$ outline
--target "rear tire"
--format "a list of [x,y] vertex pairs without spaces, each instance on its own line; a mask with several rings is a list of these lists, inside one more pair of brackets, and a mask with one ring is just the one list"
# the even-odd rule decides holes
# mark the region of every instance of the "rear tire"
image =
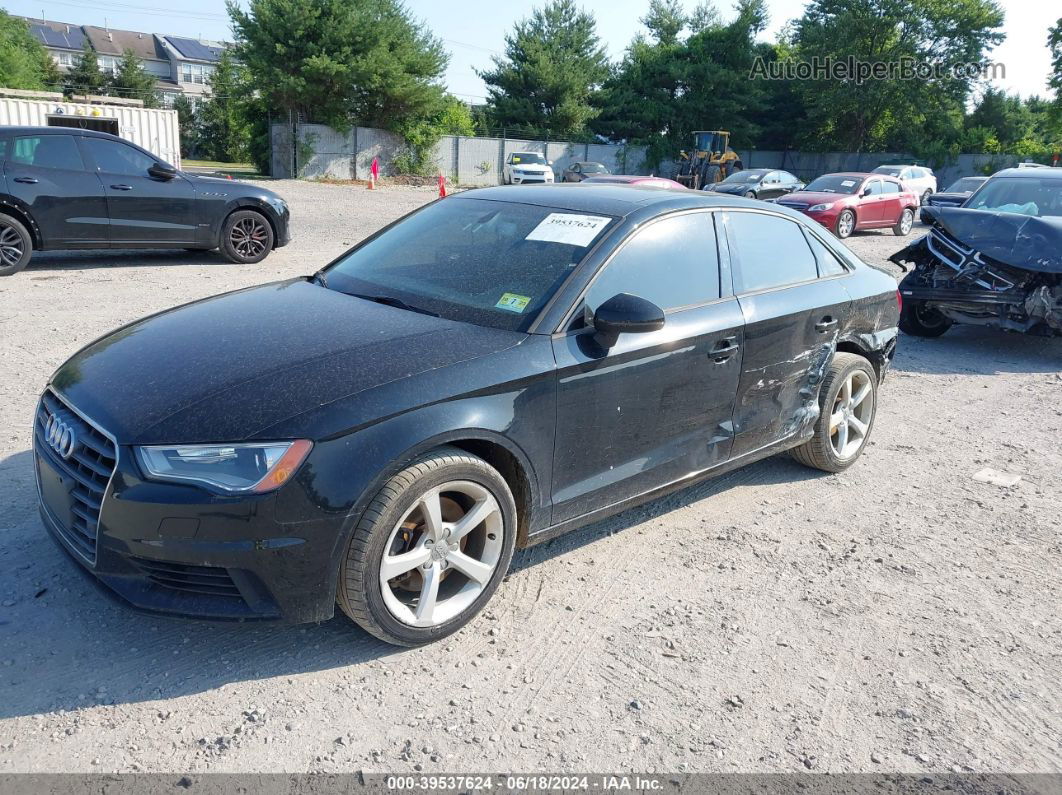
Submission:
[[[442,447],[419,458],[393,477],[380,489],[360,519],[349,542],[339,575],[336,600],[344,613],[372,635],[394,645],[419,646],[450,635],[468,623],[490,599],[507,572],[515,545],[518,524],[515,502],[508,484],[486,461],[454,447]],[[462,528],[462,520],[476,512],[477,525]]]
[[32,237],[24,225],[18,220],[8,215],[0,214],[0,276],[10,276],[24,269],[29,262],[32,255]]
[[806,442],[790,451],[793,458],[807,466],[833,473],[844,471],[858,459],[864,450],[876,417],[877,375],[871,363],[860,355],[837,351],[823,380],[819,395],[820,414],[814,426],[814,435]]
[[905,208],[896,224],[892,230],[895,236],[905,236],[909,234],[913,226],[914,218],[914,214],[911,209]]
[[265,216],[254,210],[239,210],[230,214],[223,225],[219,247],[224,256],[231,262],[242,264],[251,264],[260,262],[272,251],[274,243],[274,235],[271,224]]
[[948,331],[954,322],[926,302],[921,300],[904,299],[898,326],[907,335],[929,338],[939,337]]

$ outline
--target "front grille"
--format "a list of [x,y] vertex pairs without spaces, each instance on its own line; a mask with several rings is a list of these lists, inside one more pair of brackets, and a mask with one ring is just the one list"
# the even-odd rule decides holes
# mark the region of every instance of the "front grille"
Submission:
[[152,560],[132,556],[131,561],[155,584],[170,589],[190,593],[229,597],[242,598],[242,595],[225,568],[185,564]]
[[[91,564],[96,564],[96,543],[100,528],[100,509],[107,486],[118,462],[118,450],[113,440],[49,390],[41,396],[33,426],[33,445],[37,455],[47,460],[51,467],[76,483],[70,491],[69,511],[44,503],[55,520],[56,528],[77,552]],[[75,432],[76,442],[68,460],[56,452],[47,442],[45,431],[52,416],[60,419]],[[69,513],[69,520],[61,518]]]
[[810,205],[806,203],[792,202],[786,202],[778,201],[776,203],[782,206],[792,209],[800,211],[806,210]]
[[[91,564],[95,563],[100,510],[107,487],[117,463],[117,449],[114,441],[79,414],[49,390],[43,394],[37,409],[34,426],[34,448],[38,456],[46,459],[53,469],[74,480],[76,484],[70,492],[69,521],[62,519],[67,510],[57,511],[53,506],[45,505],[56,519],[57,528],[69,544]],[[45,438],[45,430],[51,417],[56,417],[74,430],[76,444],[69,458],[64,458],[51,447]]]

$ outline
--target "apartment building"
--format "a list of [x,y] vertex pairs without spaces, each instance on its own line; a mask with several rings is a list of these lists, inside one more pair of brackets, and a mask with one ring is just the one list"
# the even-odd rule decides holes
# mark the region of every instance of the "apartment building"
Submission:
[[194,101],[210,93],[210,77],[227,44],[219,42],[85,25],[81,26],[39,19],[25,18],[31,32],[42,44],[63,72],[69,71],[76,62],[86,43],[95,51],[102,71],[106,74],[114,74],[126,49],[132,49],[140,59],[145,70],[156,77],[156,88],[166,105],[171,105],[176,96],[184,94]]

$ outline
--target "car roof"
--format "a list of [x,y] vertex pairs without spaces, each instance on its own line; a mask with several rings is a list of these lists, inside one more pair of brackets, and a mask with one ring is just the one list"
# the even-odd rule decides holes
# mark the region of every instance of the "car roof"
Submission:
[[884,176],[880,173],[862,172],[831,172],[825,174],[819,175],[824,177],[828,176],[833,177],[848,177],[861,179],[865,179],[871,177],[879,177]]
[[15,135],[33,135],[48,134],[79,135],[89,137],[97,137],[115,140],[124,140],[117,136],[105,132],[72,127],[56,126],[14,126],[0,125],[0,135],[10,134]]
[[[1004,169],[991,175],[990,179],[1002,176],[1018,178],[1031,179],[1043,178],[1045,176],[1056,176],[1062,180],[1062,168],[1046,166],[1038,168],[1012,168]],[[1049,175],[1044,172],[1051,172]]]
[[782,214],[803,220],[803,216],[780,206],[714,192],[655,188],[646,186],[611,183],[588,184],[580,182],[555,184],[488,187],[468,190],[452,195],[454,199],[470,198],[544,206],[575,212],[600,213],[620,217],[624,217],[644,208],[653,207],[662,213],[673,210],[705,208],[734,208],[773,209]]
[[749,168],[733,173],[736,174],[759,173],[765,173],[775,171],[784,171],[784,169],[776,168]]

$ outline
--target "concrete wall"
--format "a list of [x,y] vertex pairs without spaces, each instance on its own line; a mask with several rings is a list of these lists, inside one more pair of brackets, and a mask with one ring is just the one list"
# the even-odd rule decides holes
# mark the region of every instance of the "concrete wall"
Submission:
[[[271,128],[273,176],[281,178],[367,179],[373,157],[379,157],[381,176],[394,175],[393,160],[405,147],[399,136],[383,130],[359,127],[342,134],[324,125],[300,124],[296,128],[278,123]],[[509,153],[517,151],[538,151],[553,162],[557,178],[571,162],[586,160],[602,162],[614,173],[644,173],[645,147],[563,142],[550,142],[513,139],[444,136],[436,146],[433,157],[437,169],[452,182],[464,185],[494,185],[499,183],[504,161]]]

